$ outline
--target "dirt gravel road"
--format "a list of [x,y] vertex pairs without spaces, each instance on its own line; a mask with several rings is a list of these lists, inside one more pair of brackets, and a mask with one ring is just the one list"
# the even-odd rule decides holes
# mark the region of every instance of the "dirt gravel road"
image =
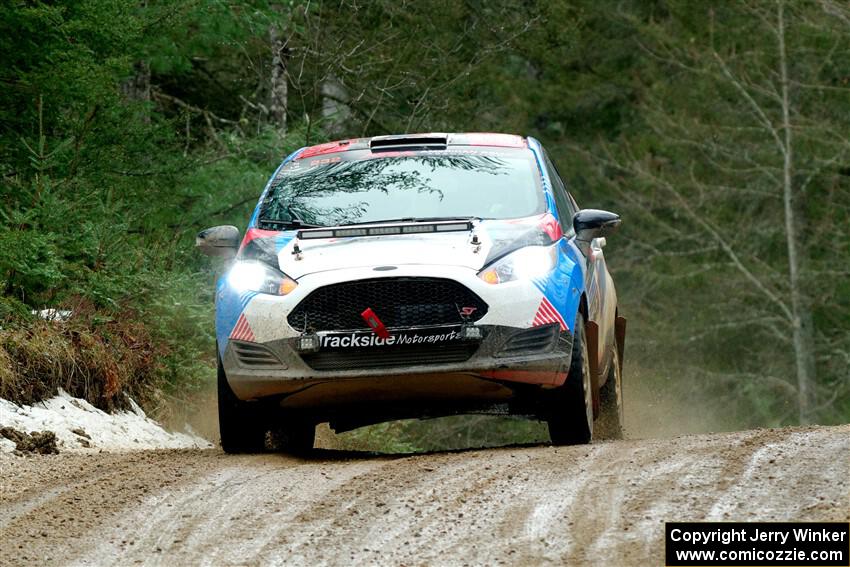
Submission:
[[662,565],[664,520],[850,520],[850,430],[849,426],[797,428],[680,437],[675,439],[602,442],[582,447],[536,446],[399,456],[322,451],[307,461],[280,455],[228,456],[216,450],[157,451],[22,457],[0,454],[0,565],[231,565],[320,564],[453,565],[476,564]]

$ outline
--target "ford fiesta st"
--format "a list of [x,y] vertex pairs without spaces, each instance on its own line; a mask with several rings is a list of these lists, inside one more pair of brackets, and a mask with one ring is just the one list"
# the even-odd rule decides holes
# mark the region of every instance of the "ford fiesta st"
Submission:
[[616,292],[602,253],[606,238],[621,222],[615,213],[578,207],[544,149],[535,139],[503,134],[423,134],[345,140],[304,148],[287,157],[268,181],[243,237],[235,226],[218,226],[199,233],[197,244],[205,253],[233,260],[217,285],[216,303],[219,415],[222,447],[228,452],[261,451],[271,430],[285,451],[312,449],[316,424],[326,422],[338,432],[388,420],[486,412],[525,416],[546,421],[554,444],[588,443],[596,435],[618,436],[622,420],[621,370],[626,321],[619,317]]

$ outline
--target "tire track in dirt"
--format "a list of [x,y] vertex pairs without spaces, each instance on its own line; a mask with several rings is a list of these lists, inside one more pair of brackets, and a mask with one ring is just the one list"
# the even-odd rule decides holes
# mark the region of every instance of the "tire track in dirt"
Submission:
[[[714,502],[713,496],[724,493],[729,485],[744,472],[750,447],[757,447],[766,439],[784,436],[783,431],[763,430],[737,434],[732,438],[717,436],[688,437],[666,440],[627,442],[633,449],[629,452],[616,447],[601,461],[603,465],[596,476],[607,479],[608,491],[584,491],[576,500],[572,509],[578,512],[569,516],[570,523],[578,527],[574,534],[577,560],[592,562],[594,557],[610,553],[625,558],[652,557],[653,561],[663,563],[663,542],[660,538],[665,520],[705,520],[703,509]],[[656,538],[646,538],[647,533],[656,533]]]
[[[133,527],[147,523],[144,528],[135,532],[133,538],[98,546],[94,551],[75,559],[72,563],[84,565],[102,564],[103,557],[120,557],[124,561],[155,565],[184,564],[218,565],[223,564],[242,564],[247,558],[253,558],[280,527],[284,527],[303,510],[323,501],[326,493],[371,469],[383,467],[387,461],[380,459],[333,462],[325,465],[277,455],[228,458],[222,454],[219,465],[229,460],[230,464],[203,475],[175,491],[151,497],[144,502],[138,511],[120,520],[117,530],[126,533],[133,533]],[[222,537],[229,541],[230,545],[222,545]]]
[[0,509],[4,510],[4,524],[0,529],[0,565],[66,565],[72,553],[88,540],[100,541],[110,525],[107,520],[137,506],[152,492],[166,491],[172,486],[192,477],[209,462],[212,451],[147,451],[120,454],[98,453],[24,457],[0,456]]
[[629,440],[574,447],[531,446],[390,457],[322,450],[308,461],[279,455],[229,456],[217,451],[171,451],[20,458],[0,455],[0,475],[11,475],[0,488],[0,565],[214,565],[347,564],[393,565],[662,564],[664,521],[719,519],[750,520],[850,520],[850,425],[846,425],[689,436],[663,440]]
[[[754,447],[745,468],[735,481],[727,484],[706,516],[707,520],[718,520],[736,517],[745,511],[746,503],[753,500],[763,502],[761,513],[771,519],[779,519],[788,514],[788,495],[797,495],[790,502],[799,515],[806,515],[824,507],[825,495],[836,488],[845,491],[845,510],[850,516],[850,429],[845,428],[845,436],[824,436],[817,430],[787,431],[784,437]],[[797,493],[800,485],[808,488]],[[794,484],[788,484],[788,478],[793,479]]]
[[[296,534],[284,534],[265,549],[259,563],[275,564],[287,559],[308,563],[341,563],[350,560],[350,549],[341,550],[333,543],[341,537],[352,542],[364,542],[355,555],[356,560],[372,561],[377,552],[385,558],[397,556],[408,550],[418,555],[418,541],[434,542],[435,538],[443,540],[450,535],[447,526],[451,521],[447,516],[449,511],[461,510],[492,484],[496,474],[492,464],[468,467],[468,459],[455,454],[412,457],[392,462],[381,469],[356,478],[353,482],[329,494],[325,505],[310,510],[295,519],[305,523],[308,529]],[[463,455],[473,460],[480,460],[480,455]],[[445,522],[434,522],[434,518],[445,518]]]

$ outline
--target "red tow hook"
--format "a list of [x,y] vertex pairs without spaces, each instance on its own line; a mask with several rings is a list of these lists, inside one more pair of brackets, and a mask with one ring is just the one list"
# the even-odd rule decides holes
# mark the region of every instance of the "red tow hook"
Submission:
[[388,330],[371,308],[368,308],[361,313],[361,316],[372,330],[382,339],[388,339],[390,336]]

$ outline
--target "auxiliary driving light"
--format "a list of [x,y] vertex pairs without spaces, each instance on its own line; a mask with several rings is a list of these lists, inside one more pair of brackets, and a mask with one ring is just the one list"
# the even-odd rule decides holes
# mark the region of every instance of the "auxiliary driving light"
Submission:
[[460,332],[462,339],[467,340],[479,340],[483,338],[483,334],[481,329],[479,327],[470,325],[464,325]]
[[296,349],[301,352],[315,352],[319,350],[320,346],[320,337],[316,334],[307,334],[299,337],[296,342]]

